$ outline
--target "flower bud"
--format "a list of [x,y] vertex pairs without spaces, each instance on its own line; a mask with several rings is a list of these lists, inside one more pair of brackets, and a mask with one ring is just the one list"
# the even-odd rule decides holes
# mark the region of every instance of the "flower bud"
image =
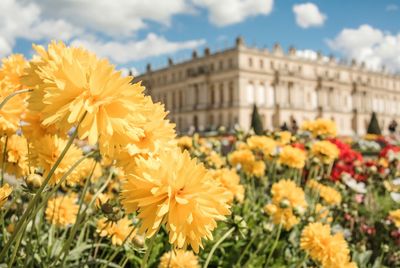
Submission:
[[32,189],[36,189],[40,188],[43,182],[43,177],[41,175],[37,174],[30,174],[26,179],[26,183],[29,188]]
[[296,216],[300,216],[304,215],[305,211],[304,207],[300,206],[296,206],[293,211]]
[[280,204],[280,208],[288,208],[290,207],[290,203],[289,200],[285,199],[284,199],[280,202],[279,206]]

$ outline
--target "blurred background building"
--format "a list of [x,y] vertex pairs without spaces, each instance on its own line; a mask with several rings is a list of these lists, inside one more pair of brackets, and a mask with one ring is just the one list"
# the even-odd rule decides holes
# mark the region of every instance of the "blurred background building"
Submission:
[[237,125],[245,129],[249,128],[254,104],[257,105],[265,129],[276,129],[285,124],[290,128],[300,126],[304,120],[312,120],[319,117],[333,119],[337,124],[339,133],[343,135],[365,134],[372,112],[376,112],[380,126],[386,131],[390,123],[400,115],[400,76],[387,73],[383,68],[380,72],[368,70],[364,64],[353,61],[349,64],[340,63],[333,57],[327,57],[318,53],[313,59],[305,58],[292,47],[286,54],[277,43],[271,50],[248,47],[242,37],[238,37],[234,46],[223,51],[212,52],[206,47],[201,56],[194,50],[191,59],[180,63],[175,63],[169,58],[167,67],[153,70],[149,64],[145,73],[136,77],[135,81],[142,81],[155,101],[163,102],[170,113],[169,118],[177,124],[177,131],[183,133],[191,130],[208,131],[224,126],[229,129]]

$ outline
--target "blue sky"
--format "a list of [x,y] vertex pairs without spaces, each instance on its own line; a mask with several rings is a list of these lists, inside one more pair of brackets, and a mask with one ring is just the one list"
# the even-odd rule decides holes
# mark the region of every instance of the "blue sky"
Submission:
[[166,63],[169,56],[177,60],[188,58],[194,48],[200,50],[207,45],[214,51],[232,45],[236,36],[240,35],[244,37],[248,45],[271,48],[275,42],[279,42],[286,50],[292,44],[299,50],[320,51],[327,55],[332,54],[345,59],[355,58],[359,61],[364,61],[372,68],[379,68],[383,65],[396,72],[400,72],[400,0],[355,0],[351,1],[337,0],[304,1],[284,0],[277,1],[266,0],[147,0],[91,1],[87,0],[1,0],[0,6],[0,56],[5,56],[13,52],[24,53],[28,58],[32,56],[31,42],[45,44],[52,39],[58,39],[74,45],[83,45],[96,52],[101,56],[107,57],[120,68],[132,68],[140,73],[148,61],[158,67]]

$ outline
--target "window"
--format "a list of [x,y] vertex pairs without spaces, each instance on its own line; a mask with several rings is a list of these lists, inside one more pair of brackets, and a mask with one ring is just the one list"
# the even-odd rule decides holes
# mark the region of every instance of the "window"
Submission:
[[264,63],[263,59],[260,59],[259,65],[260,63],[260,69],[264,69]]
[[179,108],[182,108],[183,104],[183,98],[181,89],[178,93],[178,101],[179,103],[178,104]]
[[232,58],[229,58],[228,63],[229,68],[233,68],[233,62]]
[[219,87],[220,97],[220,104],[223,104],[224,102],[224,86],[222,82]]
[[253,61],[251,57],[248,59],[248,63],[249,67],[253,67]]
[[221,59],[219,62],[219,70],[223,70],[223,62]]
[[229,97],[229,103],[232,107],[234,100],[233,102],[234,98],[234,93],[233,82],[229,82],[229,88],[228,90],[229,94],[228,99]]
[[210,101],[211,105],[214,105],[215,103],[214,88],[214,87],[212,84],[210,87],[209,95],[210,93],[209,97],[210,95]]

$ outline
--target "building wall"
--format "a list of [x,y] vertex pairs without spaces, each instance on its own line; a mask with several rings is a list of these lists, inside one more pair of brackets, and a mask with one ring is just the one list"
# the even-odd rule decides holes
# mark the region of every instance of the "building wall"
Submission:
[[308,60],[297,56],[295,49],[291,49],[285,54],[278,44],[270,51],[247,47],[242,39],[237,39],[236,46],[230,49],[211,54],[207,48],[201,58],[195,52],[191,60],[182,63],[174,64],[170,59],[168,67],[154,71],[149,68],[146,73],[136,78],[143,81],[148,93],[157,101],[163,102],[170,113],[169,118],[177,124],[177,130],[183,132],[196,129],[200,131],[214,129],[222,125],[230,128],[237,124],[245,129],[249,129],[253,105],[257,104],[265,129],[278,129],[285,121],[289,126],[293,118],[299,125],[306,120],[312,120],[319,117],[332,118],[337,124],[341,135],[364,134],[372,112],[376,112],[381,127],[385,132],[391,120],[400,118],[400,77],[381,72],[372,72],[353,62],[351,65],[338,64],[334,58],[329,58],[319,55],[315,60]]

